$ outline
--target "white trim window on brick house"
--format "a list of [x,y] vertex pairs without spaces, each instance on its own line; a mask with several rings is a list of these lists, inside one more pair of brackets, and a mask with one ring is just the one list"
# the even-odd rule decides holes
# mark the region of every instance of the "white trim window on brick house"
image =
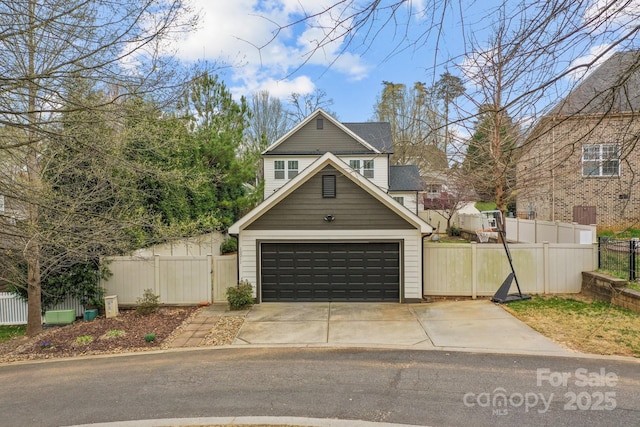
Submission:
[[608,177],[620,175],[620,148],[618,144],[591,144],[582,146],[582,175],[585,177]]
[[[287,160],[289,161],[281,160],[275,160],[274,163],[274,179],[291,179],[298,175],[299,169],[299,165],[297,160]],[[288,167],[285,169],[285,165]]]
[[440,198],[442,191],[442,184],[427,184],[426,188],[427,198],[433,199],[438,198]]
[[374,162],[373,158],[368,160],[350,160],[349,163],[350,167],[365,177],[370,179],[374,179]]

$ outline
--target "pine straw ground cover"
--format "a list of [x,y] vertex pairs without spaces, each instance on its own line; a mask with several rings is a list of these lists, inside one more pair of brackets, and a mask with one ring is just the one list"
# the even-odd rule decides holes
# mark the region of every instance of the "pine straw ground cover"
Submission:
[[585,353],[605,355],[616,355],[640,357],[640,314],[606,303],[592,300],[579,295],[569,296],[535,296],[530,300],[518,301],[503,305],[506,310],[542,334],[570,349]]

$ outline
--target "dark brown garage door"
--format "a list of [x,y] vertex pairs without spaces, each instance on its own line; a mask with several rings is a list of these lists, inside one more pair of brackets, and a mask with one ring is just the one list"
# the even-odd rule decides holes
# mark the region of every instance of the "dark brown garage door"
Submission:
[[400,257],[399,242],[378,242],[368,243],[261,243],[261,293],[263,302],[288,301],[388,301],[399,302],[400,274]]

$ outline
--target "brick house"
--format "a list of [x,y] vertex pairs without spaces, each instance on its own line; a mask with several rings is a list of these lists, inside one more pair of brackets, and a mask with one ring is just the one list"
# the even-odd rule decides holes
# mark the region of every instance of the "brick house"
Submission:
[[525,141],[523,154],[517,168],[517,209],[520,216],[543,220],[595,224],[600,227],[618,229],[637,224],[640,218],[640,148],[637,144],[640,133],[640,51],[616,53],[596,69],[547,115],[543,117]]

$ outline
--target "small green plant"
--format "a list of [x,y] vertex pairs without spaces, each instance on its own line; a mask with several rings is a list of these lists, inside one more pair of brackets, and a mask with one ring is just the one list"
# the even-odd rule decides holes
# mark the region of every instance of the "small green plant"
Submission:
[[154,333],[149,333],[144,336],[145,341],[148,343],[152,342],[156,340],[156,334]]
[[155,313],[159,307],[159,302],[160,296],[153,293],[152,289],[145,289],[142,297],[137,299],[137,303],[136,312],[141,315],[147,315]]
[[76,338],[76,343],[81,344],[87,344],[93,341],[94,339],[93,337],[89,335],[84,335],[86,336],[80,336]]
[[240,281],[235,287],[231,287],[227,289],[226,294],[229,305],[231,310],[241,310],[246,308],[252,305],[254,301],[253,294],[253,288],[250,282],[246,281]]
[[221,254],[225,254],[237,252],[237,240],[233,238],[228,238],[221,243],[220,250]]
[[109,330],[106,335],[110,338],[115,338],[120,337],[125,335],[125,331],[121,330]]
[[15,337],[21,336],[25,335],[26,331],[26,326],[20,325],[0,325],[0,343],[7,341]]
[[462,229],[461,228],[454,225],[451,225],[447,230],[447,234],[450,236],[461,236]]

